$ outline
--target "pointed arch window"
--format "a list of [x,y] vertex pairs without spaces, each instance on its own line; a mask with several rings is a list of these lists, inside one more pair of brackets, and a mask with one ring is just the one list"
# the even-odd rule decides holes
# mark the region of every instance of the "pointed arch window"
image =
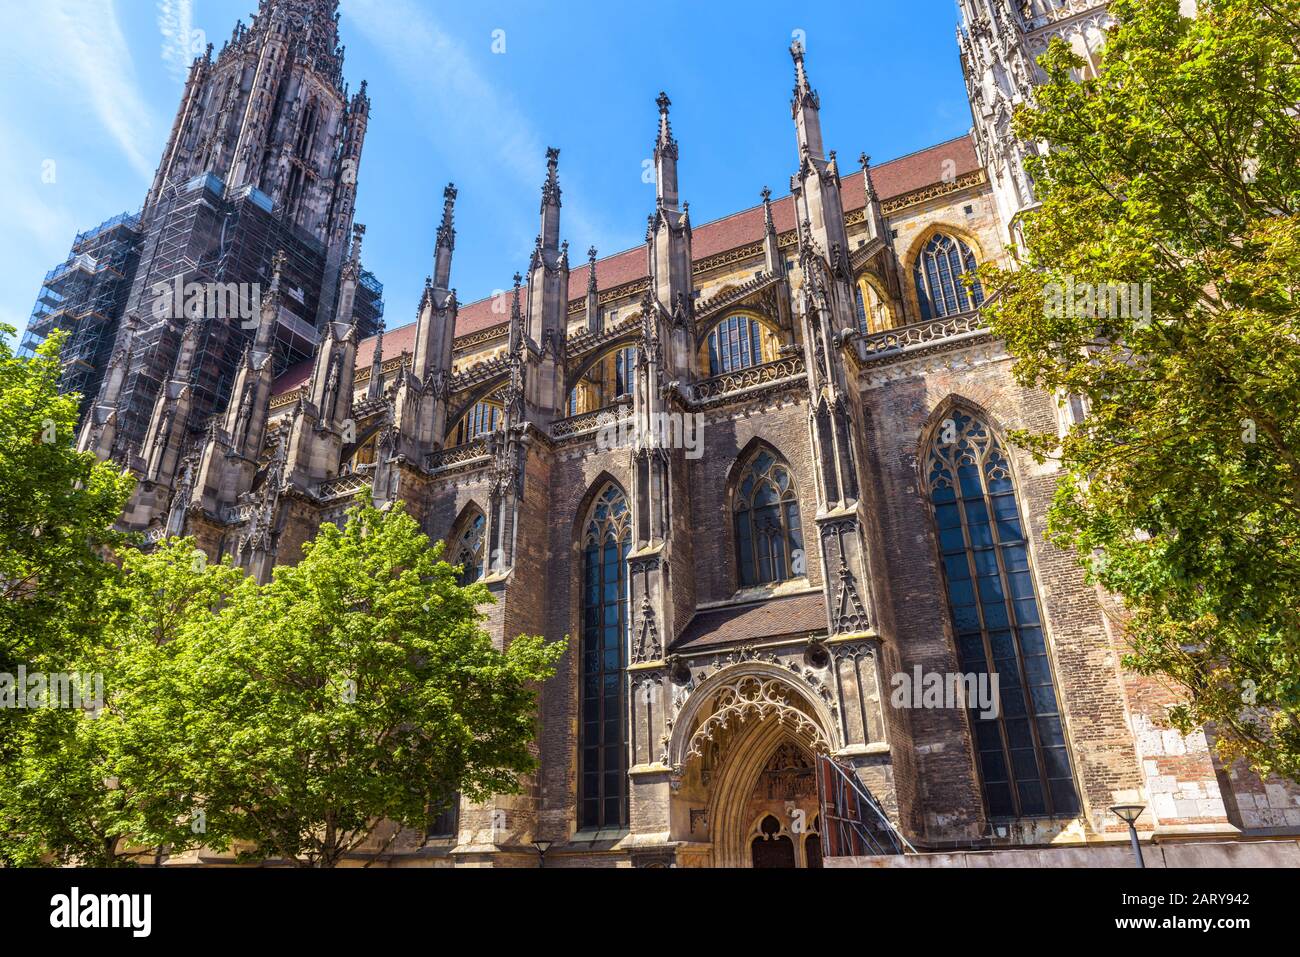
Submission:
[[743,314],[735,314],[723,320],[707,335],[709,375],[714,376],[743,369],[767,361],[775,351],[774,337],[757,318]]
[[769,449],[760,449],[743,469],[733,497],[734,526],[737,552],[738,577],[742,587],[783,581],[805,574],[802,531],[797,492],[788,467]]
[[875,286],[864,276],[860,276],[855,285],[855,314],[858,331],[864,335],[883,331],[894,327],[893,316],[889,307]]
[[628,630],[626,560],[631,545],[630,514],[624,493],[611,483],[598,496],[583,533],[583,617],[581,633],[579,783],[579,815],[582,829],[620,828],[627,824],[627,771],[625,721],[625,652]]
[[460,585],[467,585],[482,579],[485,570],[484,547],[486,521],[483,512],[476,510],[462,522],[453,538],[453,564],[461,568],[458,578]]
[[503,407],[501,402],[485,399],[478,402],[471,408],[457,425],[455,445],[464,445],[498,429],[500,425]]
[[969,712],[986,806],[990,817],[1074,816],[1080,809],[1061,714],[1013,478],[1005,451],[987,423],[972,413],[955,409],[941,424],[927,457],[926,473],[962,673],[998,677],[998,707],[984,710],[973,702]]
[[976,257],[968,245],[959,239],[944,233],[936,233],[927,243],[914,264],[914,278],[922,319],[927,320],[969,311],[982,305],[984,297],[977,279],[968,291],[961,277],[976,270]]
[[635,382],[635,371],[638,361],[638,347],[626,346],[610,352],[594,363],[578,381],[570,393],[567,408],[570,416],[598,410],[624,400],[631,395]]

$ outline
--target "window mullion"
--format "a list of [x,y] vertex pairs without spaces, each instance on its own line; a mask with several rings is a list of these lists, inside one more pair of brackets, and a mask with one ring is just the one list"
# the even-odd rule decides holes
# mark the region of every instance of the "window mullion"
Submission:
[[[957,459],[954,455],[951,463],[957,509],[961,526],[966,558],[980,625],[981,636],[985,657],[985,674],[993,670],[995,659],[992,649],[989,628],[985,617],[983,601],[979,591],[979,576],[974,561],[975,550],[964,505],[967,500],[962,489]],[[1001,744],[1011,798],[1016,817],[1021,817],[1021,805],[1004,721],[1002,717],[1001,700],[997,701],[999,717],[995,721]],[[981,777],[983,773],[982,762],[978,759],[980,748],[977,735],[973,741]],[[985,793],[986,810],[992,816]]]
[[[1037,713],[1027,682],[1027,673],[1020,637],[1020,622],[1011,596],[1010,581],[1002,552],[1002,542],[994,516],[991,496],[988,489],[984,468],[981,463],[980,480],[990,517],[990,526],[999,573],[1003,583],[1003,599],[1008,615],[1019,674],[1019,683],[1028,716],[1038,771],[1039,784],[1044,793],[1045,805],[1051,813],[1055,814],[1055,805],[1046,773],[1046,763],[1041,743]],[[1039,628],[1044,633],[1044,649],[1046,652],[1046,633],[1040,610]],[[1017,519],[1020,520],[1018,500],[1013,496],[1012,500],[1017,508]],[[1028,556],[1028,539],[1024,527],[1021,534],[1025,534],[1026,552]],[[1053,680],[1053,697],[1057,696],[1055,684]],[[1057,699],[1058,718],[1060,717],[1060,703]]]

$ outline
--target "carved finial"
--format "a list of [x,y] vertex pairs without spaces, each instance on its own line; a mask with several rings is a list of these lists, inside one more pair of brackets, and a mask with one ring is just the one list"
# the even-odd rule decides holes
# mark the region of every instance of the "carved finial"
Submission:
[[656,101],[659,111],[659,128],[655,148],[657,154],[665,152],[674,157],[676,156],[676,144],[673,138],[669,116],[669,109],[671,102],[666,93],[661,91]]
[[858,158],[861,166],[865,169],[870,166],[870,156],[863,151]]
[[454,249],[455,234],[454,225],[454,207],[458,192],[454,184],[448,184],[444,191],[444,208],[442,218],[437,235],[437,245],[450,250]]
[[800,105],[807,105],[816,109],[819,104],[817,95],[811,88],[805,69],[805,48],[803,42],[797,38],[791,44],[790,50],[795,66],[794,104],[796,108]]
[[760,194],[762,198],[764,205],[770,204],[770,199],[772,194],[770,188],[766,186],[764,186]]
[[547,178],[544,184],[542,194],[542,208],[553,202],[557,207],[560,203],[561,192],[558,182],[558,161],[560,150],[552,147],[547,149]]

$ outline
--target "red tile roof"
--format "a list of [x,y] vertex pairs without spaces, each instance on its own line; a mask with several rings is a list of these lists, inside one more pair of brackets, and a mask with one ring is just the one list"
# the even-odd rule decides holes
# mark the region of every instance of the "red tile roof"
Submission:
[[[872,179],[882,202],[944,180],[945,175],[959,177],[980,167],[972,140],[966,135],[872,167]],[[763,209],[760,205],[693,228],[692,251],[696,261],[761,240],[763,233]],[[646,277],[648,268],[645,247],[640,245],[597,261],[598,288],[611,289]],[[504,323],[502,314],[493,310],[493,297],[459,306],[457,336],[464,336]],[[389,358],[414,350],[415,323],[385,333],[384,354]],[[842,202],[847,213],[866,206],[861,170],[842,177]],[[313,362],[307,361],[291,367],[275,382],[274,395],[281,395],[298,387],[310,377]],[[773,201],[773,219],[779,233],[795,229],[794,199],[788,195]],[[586,296],[588,267],[585,263],[570,272],[569,300]],[[372,361],[375,339],[366,339],[359,345],[356,369],[367,368]]]
[[737,642],[786,636],[825,633],[827,626],[824,598],[821,591],[775,598],[744,605],[711,609],[698,612],[688,623],[681,635],[671,646],[672,651],[690,651]]

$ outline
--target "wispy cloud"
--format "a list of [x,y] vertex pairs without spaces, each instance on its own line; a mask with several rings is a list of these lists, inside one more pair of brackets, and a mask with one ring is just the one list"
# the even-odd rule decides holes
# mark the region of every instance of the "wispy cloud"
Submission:
[[194,31],[192,0],[157,0],[157,26],[163,38],[162,58],[174,79],[183,80],[187,77],[192,60],[199,51],[195,47],[197,43],[201,47],[206,41],[201,31]]
[[[470,176],[511,182],[517,187],[539,189],[545,176],[544,157],[545,142],[507,92],[499,89],[478,67],[461,40],[447,32],[427,9],[408,0],[344,0],[342,9],[350,24],[376,46],[412,87],[412,99],[423,104],[428,114],[422,118],[433,142],[456,144],[458,156],[475,156],[476,169],[467,171]],[[600,240],[603,231],[598,218],[570,193],[565,195],[564,218],[566,235],[583,237],[579,244]],[[531,252],[536,221],[524,218],[529,207],[501,208],[501,215],[521,237],[519,247],[509,252],[516,257]]]
[[0,175],[0,208],[9,227],[0,237],[0,319],[22,327],[45,271],[63,258],[76,231],[87,226],[84,216],[101,194],[110,192],[123,167],[145,185],[153,175],[152,152],[157,149],[161,126],[137,83],[134,63],[113,0],[46,0],[30,3],[0,3]]
[[131,51],[125,40],[113,0],[49,0],[41,3],[22,5],[22,10],[10,9],[0,24],[6,56],[16,75],[24,76],[29,83],[39,83],[62,98],[65,103],[83,106],[108,134],[130,164],[142,177],[152,177],[153,165],[141,147],[148,142],[152,150],[153,117],[138,86]]

